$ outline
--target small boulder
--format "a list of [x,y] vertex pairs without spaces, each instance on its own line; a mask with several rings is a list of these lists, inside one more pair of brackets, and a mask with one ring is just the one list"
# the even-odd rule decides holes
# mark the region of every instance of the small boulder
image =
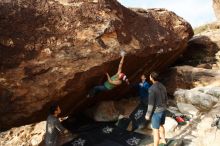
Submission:
[[188,114],[194,117],[198,116],[199,112],[199,111],[196,107],[191,104],[181,103],[177,103],[178,108],[180,112],[184,114]]
[[103,122],[111,121],[115,121],[117,120],[119,116],[119,112],[116,110],[115,105],[113,101],[104,101],[102,102],[101,102],[97,105],[91,109],[88,109],[90,110],[85,112],[90,116],[90,117],[96,121]]
[[6,131],[0,133],[0,145],[3,146],[38,146],[43,141],[45,132],[46,125],[46,121],[41,121],[43,122],[27,125],[19,127],[12,128]]
[[211,95],[219,99],[218,100],[220,99],[220,87],[202,87],[198,90],[200,91],[207,94]]
[[212,127],[211,125],[213,122],[215,118],[215,116],[219,114],[220,108],[220,104],[218,103],[210,112],[205,114],[201,119],[201,121],[197,126],[197,131],[196,131],[198,135],[197,134],[196,138],[192,144],[192,145],[199,146],[211,146],[209,145],[215,146],[219,146],[220,144],[220,138],[219,140],[220,135],[220,131],[216,126]]
[[176,120],[170,117],[166,117],[165,123],[164,126],[166,132],[174,132],[174,131],[176,128],[178,124]]
[[[188,90],[178,89],[180,90],[175,91],[174,95],[177,102],[188,103],[193,105],[202,110],[210,110],[213,106],[214,105],[218,102],[218,98],[209,94],[204,93],[200,91],[198,90],[200,89],[195,88],[194,89]],[[214,92],[208,91],[210,92],[214,94]]]

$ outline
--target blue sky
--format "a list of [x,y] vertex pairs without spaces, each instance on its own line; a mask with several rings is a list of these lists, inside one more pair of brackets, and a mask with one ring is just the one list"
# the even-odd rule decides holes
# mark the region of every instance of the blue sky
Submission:
[[178,15],[182,17],[190,23],[194,28],[199,26],[216,20],[213,9],[212,8],[212,0],[118,0],[120,3],[127,7],[144,8],[165,8],[176,13]]

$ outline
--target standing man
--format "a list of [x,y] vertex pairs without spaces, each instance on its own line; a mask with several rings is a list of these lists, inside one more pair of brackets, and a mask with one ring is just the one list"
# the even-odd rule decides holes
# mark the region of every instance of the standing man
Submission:
[[167,106],[167,93],[166,89],[158,80],[158,73],[154,72],[153,71],[150,75],[150,80],[153,84],[152,85],[149,89],[148,105],[148,109],[145,118],[147,119],[145,120],[150,120],[151,115],[152,115],[151,124],[152,122],[154,141],[154,146],[158,146],[161,139],[161,143],[162,143],[166,144],[165,135],[165,131],[164,127],[166,114],[165,113]]
[[58,146],[59,144],[59,134],[66,134],[68,133],[67,129],[64,128],[61,123],[59,119],[58,118],[58,117],[61,112],[61,110],[57,102],[55,102],[51,105],[50,109],[50,113],[47,119],[46,128],[45,142],[46,146]]
[[146,77],[143,73],[140,78],[141,80],[141,82],[135,87],[137,88],[139,93],[140,103],[147,105],[148,101],[148,89],[149,89],[151,85],[146,81]]

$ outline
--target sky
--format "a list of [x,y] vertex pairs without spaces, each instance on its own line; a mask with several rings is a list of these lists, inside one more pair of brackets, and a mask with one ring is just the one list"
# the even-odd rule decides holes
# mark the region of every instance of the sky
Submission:
[[127,7],[143,8],[147,9],[148,8],[165,8],[176,13],[178,15],[182,17],[187,21],[193,26],[193,28],[200,26],[204,24],[212,22],[216,20],[214,12],[212,6],[212,0],[118,0],[121,4]]

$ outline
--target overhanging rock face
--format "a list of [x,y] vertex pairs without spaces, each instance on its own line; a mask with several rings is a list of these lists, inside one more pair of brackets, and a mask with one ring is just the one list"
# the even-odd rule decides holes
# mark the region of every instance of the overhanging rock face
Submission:
[[[1,128],[6,128],[31,122],[44,119],[47,113],[48,105],[52,100],[59,100],[64,112],[70,111],[75,112],[82,107],[85,103],[89,103],[85,96],[89,89],[93,86],[101,83],[105,77],[105,72],[112,74],[116,72],[120,56],[118,52],[122,49],[127,52],[123,69],[131,81],[136,79],[139,74],[143,72],[148,73],[153,70],[160,70],[171,63],[183,52],[188,41],[193,35],[192,27],[184,20],[173,13],[163,9],[153,9],[149,10],[133,9],[133,10],[126,8],[114,0],[82,0],[78,1],[52,0],[15,0],[11,1],[3,1],[0,5],[0,85],[0,112],[1,116],[0,121]],[[120,88],[113,93],[121,94]]]

